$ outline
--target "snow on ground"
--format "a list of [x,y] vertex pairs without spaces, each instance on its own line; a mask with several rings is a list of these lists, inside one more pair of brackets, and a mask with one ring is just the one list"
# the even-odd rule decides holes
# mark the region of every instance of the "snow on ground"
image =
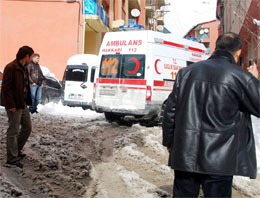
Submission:
[[[39,106],[39,114],[32,114],[33,132],[25,149],[30,154],[28,158],[24,160],[25,166],[24,172],[16,177],[22,181],[25,180],[28,184],[33,185],[32,190],[27,190],[31,193],[39,192],[39,194],[50,195],[52,194],[61,195],[65,193],[70,193],[70,197],[77,197],[78,194],[74,194],[74,188],[67,188],[71,185],[77,185],[84,192],[82,185],[86,185],[84,198],[112,198],[116,197],[133,198],[146,198],[171,197],[172,192],[173,172],[167,165],[169,152],[162,146],[162,132],[161,127],[157,127],[147,128],[136,124],[131,127],[119,126],[114,123],[106,123],[103,115],[90,110],[86,110],[64,106],[61,104],[47,103],[49,104]],[[260,198],[260,174],[257,179],[253,180],[243,177],[235,177],[234,182],[233,197],[239,198],[246,197]],[[10,192],[19,193],[27,195],[26,191],[10,181],[10,172],[4,172],[2,176],[0,174],[0,183],[9,187],[5,190],[0,188],[0,192],[10,194]],[[258,172],[260,172],[260,119],[253,117],[253,124],[255,135],[258,159]],[[7,120],[4,114],[4,109],[0,108],[0,115],[2,119],[0,123],[4,128],[0,129],[0,132],[6,132]],[[50,192],[46,192],[42,190],[43,183],[48,183]],[[57,178],[61,178],[61,181],[65,182],[65,189],[58,185]],[[81,182],[77,179],[80,175],[84,176],[87,182]],[[82,167],[82,162],[87,162],[92,166]],[[30,177],[36,176],[37,182],[31,181]],[[1,161],[5,159],[4,151],[0,156]],[[4,148],[5,143],[3,138],[0,145]],[[3,166],[3,171],[12,170]],[[51,173],[55,178],[49,178]],[[35,164],[29,169],[31,163]],[[40,164],[40,172],[37,164]],[[52,168],[54,163],[55,169]],[[85,176],[83,174],[85,170]]]
[[49,114],[56,115],[60,115],[68,117],[72,116],[75,117],[82,117],[91,119],[95,119],[104,117],[104,114],[102,113],[97,113],[94,111],[87,109],[89,110],[84,110],[80,107],[72,107],[64,106],[61,101],[58,104],[54,103],[51,102],[45,105],[39,105],[38,108],[39,113]]

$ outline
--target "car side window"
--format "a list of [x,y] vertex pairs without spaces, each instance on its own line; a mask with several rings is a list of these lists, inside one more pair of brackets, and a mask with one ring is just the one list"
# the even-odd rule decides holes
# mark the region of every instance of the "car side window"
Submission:
[[61,89],[61,86],[59,82],[55,80],[56,81],[52,81],[54,82],[54,87],[57,89]]
[[46,78],[45,82],[46,86],[51,87],[52,87],[51,84],[51,80],[47,78]]
[[52,79],[46,78],[46,85],[53,88],[58,89],[62,88],[61,87],[61,86],[57,80],[56,79]]
[[91,70],[91,81],[90,79],[91,83],[93,83],[95,79],[95,75],[96,67],[92,67]]

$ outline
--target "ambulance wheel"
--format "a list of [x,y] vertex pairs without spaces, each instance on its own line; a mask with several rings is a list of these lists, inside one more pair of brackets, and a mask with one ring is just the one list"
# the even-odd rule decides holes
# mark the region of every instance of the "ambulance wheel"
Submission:
[[116,120],[116,121],[118,125],[132,127],[133,123],[131,121],[127,121],[125,120],[121,117]]
[[105,112],[104,115],[105,113],[105,117],[108,122],[112,122],[116,120],[114,114],[112,113]]
[[144,121],[140,122],[141,127],[142,126],[149,127],[154,127],[155,125],[155,121],[151,120],[147,121]]

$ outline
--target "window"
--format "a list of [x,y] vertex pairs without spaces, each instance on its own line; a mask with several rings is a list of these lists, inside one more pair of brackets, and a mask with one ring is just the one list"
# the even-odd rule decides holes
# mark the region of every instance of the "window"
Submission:
[[143,55],[124,55],[123,62],[123,67],[122,76],[120,77],[124,78],[139,79],[144,79],[145,61],[145,56]]
[[55,79],[53,78],[46,78],[46,85],[49,87],[57,89],[60,89],[61,87],[60,83]]
[[66,70],[66,80],[69,81],[78,81],[83,82],[87,81],[88,72],[88,68],[87,66],[81,67],[83,66],[73,66],[69,67],[68,65],[68,68]]
[[100,69],[100,77],[107,78],[118,78],[119,76],[119,67],[121,60],[121,55],[103,55],[102,57]]
[[137,79],[144,79],[145,71],[145,55],[133,54],[130,55],[104,55],[103,54],[101,63],[99,76],[102,78],[118,78]]
[[95,79],[95,75],[96,67],[92,67],[91,70],[91,80],[90,78],[91,83],[93,83]]
[[195,62],[187,61],[187,66],[189,66]]

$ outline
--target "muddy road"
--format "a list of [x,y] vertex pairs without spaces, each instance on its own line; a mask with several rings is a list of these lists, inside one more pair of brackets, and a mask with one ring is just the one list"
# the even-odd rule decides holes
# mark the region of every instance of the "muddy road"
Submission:
[[[0,175],[0,198],[16,197],[25,198],[82,198],[148,198],[171,197],[173,177],[173,172],[167,165],[168,154],[165,148],[161,144],[161,127],[148,128],[135,125],[131,128],[111,123],[107,123],[103,115],[99,114],[89,116],[71,116],[55,115],[44,112],[36,115],[32,115],[33,131],[23,151],[28,155],[22,161],[24,168],[22,169],[12,167],[5,165],[6,155],[6,145],[5,134],[7,127],[7,119],[4,109],[0,107],[0,160],[1,164]],[[234,197],[249,197],[234,189],[233,191]]]

